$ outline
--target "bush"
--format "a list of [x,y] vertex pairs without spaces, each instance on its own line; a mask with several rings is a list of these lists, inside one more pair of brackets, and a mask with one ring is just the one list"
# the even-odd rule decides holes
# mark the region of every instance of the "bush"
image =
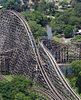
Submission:
[[35,93],[32,93],[32,90],[31,92],[33,84],[32,81],[26,79],[25,77],[21,76],[16,76],[18,77],[14,77],[11,81],[1,81],[0,84],[0,98],[1,96],[0,100],[35,100],[40,98],[40,96]]
[[19,11],[19,12],[24,11],[22,10],[26,7],[21,5],[21,1],[19,0],[4,0],[2,1],[1,2],[1,3],[5,9],[9,9]]
[[78,89],[79,93],[81,93],[81,72],[80,70],[78,77],[77,78],[76,85]]
[[75,60],[77,61],[73,61],[71,64],[73,70],[75,75],[78,76],[78,75],[81,70],[81,60]]
[[64,29],[64,33],[66,38],[71,38],[73,35],[73,27],[70,25],[66,25]]

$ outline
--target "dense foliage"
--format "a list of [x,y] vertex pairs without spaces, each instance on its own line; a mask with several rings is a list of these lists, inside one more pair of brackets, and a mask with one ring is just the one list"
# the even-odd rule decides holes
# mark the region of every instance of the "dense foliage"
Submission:
[[74,75],[78,76],[78,75],[81,70],[81,60],[75,60],[77,61],[73,61],[71,64],[72,68],[74,72]]
[[52,2],[46,2],[46,0],[41,0],[41,2],[37,4],[35,4],[34,9],[47,15],[54,15],[55,11],[56,8],[54,3]]
[[73,36],[73,32],[79,30],[77,29],[81,29],[81,14],[80,16],[81,12],[81,3],[77,4],[76,4],[74,8],[72,8],[68,9],[63,12],[56,13],[55,17],[56,18],[52,20],[50,24],[52,27],[53,31],[59,34],[63,34],[64,32],[66,38],[67,37],[72,37]]
[[76,86],[78,89],[78,91],[81,95],[81,69],[80,72],[79,71],[78,76],[76,82]]
[[5,81],[7,80],[0,81],[0,100],[47,100],[45,99],[42,97],[41,97],[34,92],[32,92],[32,88],[33,84],[32,81],[26,79],[25,77],[17,76],[18,77],[14,77],[11,81]]
[[31,26],[32,32],[34,35],[34,36],[36,39],[40,37],[41,36],[46,36],[46,31],[45,27],[47,23],[47,17],[43,14],[37,11],[30,12],[26,11],[28,12],[22,12],[22,13],[27,21],[28,21],[30,28]]
[[77,42],[81,42],[81,35],[76,35],[72,40],[72,41]]
[[[60,34],[65,34],[65,36],[66,38],[73,37],[74,30],[75,31],[76,31],[81,28],[81,1],[79,0],[71,0],[72,3],[70,4],[75,4],[75,5],[70,7],[69,9],[68,7],[68,2],[69,1],[65,0],[61,2],[60,3],[60,4],[62,7],[67,5],[67,9],[63,9],[63,11],[61,12],[56,10],[58,9],[56,7],[53,1],[53,4],[52,2],[48,2],[48,0],[41,0],[40,4],[37,0],[33,0],[35,4],[32,7],[33,11],[30,11],[29,13],[28,2],[26,2],[23,6],[20,1],[21,0],[1,0],[0,2],[6,10],[7,9],[11,9],[21,12],[23,11],[23,14],[29,23],[29,24],[36,39],[40,37],[40,36],[44,36],[46,35],[46,31],[45,26],[50,23],[51,28],[52,26],[53,33]],[[48,14],[50,16],[50,20],[48,19],[47,18]],[[55,18],[52,18],[53,17]]]
[[0,4],[6,9],[9,9],[14,10],[20,12],[25,10],[29,8],[28,7],[27,3],[24,5],[21,4],[21,0],[0,0]]
[[[36,3],[31,7],[32,9],[31,11],[28,5],[28,2],[26,2],[23,6],[20,1],[21,0],[0,0],[0,4],[6,9],[10,9],[15,10],[22,13],[22,14],[28,22],[30,27],[31,27],[32,32],[35,38],[35,39],[39,39],[42,36],[46,36],[46,27],[47,23],[48,25],[49,23],[52,28],[53,32],[54,35],[65,34],[66,39],[67,38],[69,38],[73,37],[75,32],[79,30],[77,29],[81,29],[81,0],[69,0],[71,1],[71,5],[69,9],[68,5],[68,0],[62,0],[64,1],[60,2],[60,6],[63,8],[58,10],[59,7],[56,7],[54,3],[50,2],[45,2],[51,0],[42,0],[40,1],[42,2],[38,3],[39,0],[32,0]],[[32,89],[29,87],[32,86],[32,83],[26,80],[24,82],[21,78],[22,82],[21,83],[19,77],[18,79],[14,79],[10,82],[4,81],[5,82],[0,82],[0,96],[1,100],[32,100],[36,100],[37,96],[35,93],[31,94],[28,89]],[[79,93],[81,93],[81,61],[75,61],[71,64],[74,74],[73,78],[70,79],[70,81],[73,86],[78,88]],[[74,37],[75,42],[76,41],[80,41],[81,40],[81,36],[77,35],[79,36]],[[56,38],[57,40],[59,39],[57,38]],[[32,98],[34,99],[31,99]]]
[[69,79],[72,86],[75,88],[77,87],[77,91],[81,94],[81,60],[75,60],[77,61],[73,61],[71,64],[73,71],[74,74],[72,78],[70,79]]

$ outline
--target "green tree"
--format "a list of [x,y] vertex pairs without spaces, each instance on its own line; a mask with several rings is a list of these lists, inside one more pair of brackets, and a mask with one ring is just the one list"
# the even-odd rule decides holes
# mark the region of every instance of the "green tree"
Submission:
[[42,25],[40,26],[45,26],[46,25],[48,21],[46,16],[43,14],[37,11],[32,11],[34,12],[22,12],[22,13],[27,21],[36,21],[36,23]]
[[15,78],[11,81],[10,82],[4,81],[5,82],[0,82],[0,93],[1,93],[4,100],[13,100],[15,96],[18,92],[21,92],[25,94],[28,94],[28,89],[31,89],[32,85],[32,82],[23,77],[17,77]]
[[77,16],[81,17],[81,3],[77,3],[74,8],[76,15]]
[[75,60],[77,61],[73,61],[71,64],[73,70],[75,75],[78,76],[78,75],[81,70],[81,60]]
[[40,11],[41,12],[45,12],[46,6],[46,1],[44,0],[40,0],[42,1],[38,4],[36,3],[34,7],[34,9]]
[[18,92],[15,96],[15,99],[13,100],[31,100],[30,96],[25,96],[25,93],[24,95],[21,91],[19,94]]
[[36,39],[37,39],[41,36],[46,36],[46,31],[45,27],[48,21],[46,16],[43,16],[45,15],[37,11],[32,11],[34,12],[22,12],[22,13],[27,21],[28,21],[30,27],[35,38]]
[[2,6],[3,4],[4,8],[14,10],[19,11],[19,12],[23,10],[23,6],[21,5],[21,1],[19,0],[5,0],[7,1],[4,0],[2,3]]
[[66,25],[64,29],[64,33],[66,38],[68,38],[72,37],[73,31],[73,26],[69,25]]
[[54,15],[55,11],[55,5],[54,4],[56,3],[45,1],[47,0],[41,0],[41,2],[39,4],[35,5],[35,10],[36,10],[43,13],[43,14],[47,14]]
[[[17,76],[15,77],[10,81],[5,80],[1,81],[0,82],[0,100],[36,100],[36,99],[40,100],[40,96],[38,95],[34,92],[32,92],[32,90],[33,82],[29,80],[28,80],[23,76]],[[43,100],[42,98],[41,100]]]
[[70,15],[68,12],[65,12],[61,14],[60,15],[57,19],[58,23],[59,23],[62,24],[60,23],[68,24],[69,23],[69,19]]
[[79,93],[81,93],[81,71],[80,71],[76,81],[76,85],[78,89]]
[[81,23],[81,18],[80,18],[76,16],[70,16],[69,19],[69,24],[73,26],[79,26]]
[[53,15],[55,14],[55,5],[51,2],[50,2],[46,4],[46,14],[50,15],[48,14]]
[[34,21],[29,21],[29,24],[31,28],[33,34],[36,39],[40,37],[41,36],[46,36],[46,32],[44,28],[39,24],[38,24]]

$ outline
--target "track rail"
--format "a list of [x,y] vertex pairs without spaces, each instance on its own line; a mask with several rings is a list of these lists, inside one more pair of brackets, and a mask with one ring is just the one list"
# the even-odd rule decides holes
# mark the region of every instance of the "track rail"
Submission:
[[[40,70],[44,79],[47,84],[48,88],[49,86],[49,92],[50,90],[53,95],[52,96],[53,100],[64,100],[61,95],[62,94],[59,94],[55,87],[55,85],[54,87],[48,76],[45,70],[44,71],[44,67],[42,65],[41,56],[40,58],[39,52],[37,47],[33,36],[29,26],[28,25],[28,24],[22,16],[21,18],[21,15],[13,11],[8,10],[10,11],[9,12],[13,14],[21,21],[25,28],[27,33],[27,35],[29,38],[30,43],[32,47],[33,51],[35,55],[36,60],[38,65],[38,67]],[[58,75],[60,79],[66,88],[67,90],[68,88],[68,90],[75,98],[75,100],[80,100],[80,99],[74,92],[70,87],[66,81],[65,80],[63,75],[62,74],[62,73],[58,67],[56,62],[54,58],[52,56],[50,52],[46,49],[42,43],[40,43],[40,44],[44,51],[46,53],[50,60],[52,65],[53,65],[55,70],[56,70],[56,72]],[[70,100],[72,100],[71,98]],[[25,55],[24,56],[25,58]]]
[[47,75],[43,68],[43,66],[41,66],[40,57],[39,52],[38,54],[38,50],[36,46],[35,41],[33,37],[32,33],[29,27],[27,22],[25,21],[23,17],[20,16],[22,15],[15,13],[17,12],[11,11],[9,9],[9,13],[10,12],[18,17],[23,24],[26,30],[28,35],[33,49],[36,59],[37,62],[40,70],[48,86],[53,94],[54,97],[52,98],[58,98],[55,100],[63,100],[59,93],[58,93],[52,84]]
[[39,88],[34,88],[35,91],[40,93],[44,95],[50,100],[56,100],[53,94],[46,90],[46,89],[38,87]]
[[79,96],[76,95],[76,94],[69,85],[67,81],[66,81],[64,76],[59,68],[59,67],[56,62],[54,58],[47,48],[44,46],[42,42],[40,44],[43,49],[49,58],[51,62],[54,67],[54,68],[56,71],[56,72],[58,75],[63,84],[66,88],[72,95],[73,96],[75,97],[75,100],[81,100],[79,97]]

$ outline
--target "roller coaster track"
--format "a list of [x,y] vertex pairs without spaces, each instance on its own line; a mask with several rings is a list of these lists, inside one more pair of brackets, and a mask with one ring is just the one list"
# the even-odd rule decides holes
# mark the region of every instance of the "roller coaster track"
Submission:
[[55,100],[54,95],[50,92],[43,88],[37,87],[39,88],[34,88],[34,89],[38,94],[38,92],[44,95],[50,100]]
[[[39,51],[37,47],[31,31],[29,26],[28,25],[28,24],[22,16],[21,18],[21,15],[13,11],[8,11],[12,14],[13,14],[21,21],[25,28],[28,36],[29,38],[29,40],[31,44],[33,51],[35,55],[36,60],[38,65],[38,69],[39,69],[48,87],[50,92],[51,92],[50,96],[52,99],[50,100],[80,100],[79,96],[76,95],[76,94],[71,88],[66,81],[62,73],[57,65],[56,61],[55,60],[49,51],[44,47],[43,43],[40,43],[40,47],[42,48],[43,52],[48,59],[48,63],[50,60],[50,63],[53,69],[54,73],[56,73],[56,75],[57,79],[60,79],[56,81],[58,84],[57,83],[58,87],[56,86],[54,86],[54,82],[52,81],[55,80],[56,78],[54,77],[53,80],[50,78],[49,74],[48,73],[45,69],[45,68],[42,63],[42,55],[41,57]],[[44,93],[44,90],[39,90],[43,93]],[[61,89],[60,84],[60,82],[62,87]],[[48,95],[49,98],[49,93],[47,93]],[[53,77],[53,73],[51,73],[52,75]],[[65,94],[66,92],[68,94]],[[25,58],[25,55],[24,56]],[[64,92],[65,90],[65,93]]]
[[64,76],[59,68],[59,65],[58,67],[57,63],[52,55],[49,51],[43,44],[42,41],[40,44],[44,51],[47,55],[51,61],[52,65],[53,63],[54,69],[54,71],[55,69],[57,74],[58,72],[58,75],[62,82],[66,88],[72,95],[73,96],[75,97],[75,100],[80,100],[80,99],[72,89],[69,85],[67,81],[66,81]]
[[[53,92],[55,98],[56,96],[57,100],[62,100],[62,97],[60,96],[59,95],[51,83],[47,75],[46,73],[45,75],[45,73],[42,66],[41,67],[40,58],[37,47],[36,46],[35,41],[33,37],[32,32],[31,32],[29,27],[27,23],[24,19],[25,18],[23,18],[19,15],[18,17],[18,14],[14,13],[16,12],[11,11],[10,12],[15,14],[22,22],[26,28],[27,32],[31,42],[32,47],[34,51],[36,59],[38,63],[38,65],[45,80],[52,92]],[[53,88],[54,88],[54,89],[53,90]]]

